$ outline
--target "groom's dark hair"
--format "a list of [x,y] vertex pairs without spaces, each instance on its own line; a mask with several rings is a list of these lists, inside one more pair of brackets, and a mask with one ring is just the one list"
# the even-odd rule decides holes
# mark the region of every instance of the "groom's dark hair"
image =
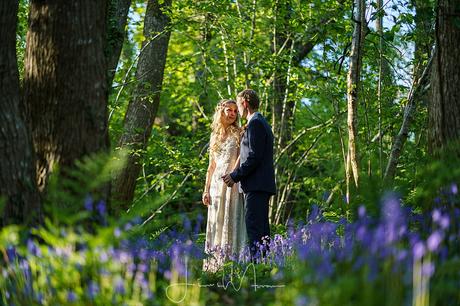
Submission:
[[249,105],[252,110],[257,110],[259,107],[259,98],[256,92],[257,91],[255,91],[251,89],[246,89],[242,91],[237,95],[237,99],[239,98],[245,100]]

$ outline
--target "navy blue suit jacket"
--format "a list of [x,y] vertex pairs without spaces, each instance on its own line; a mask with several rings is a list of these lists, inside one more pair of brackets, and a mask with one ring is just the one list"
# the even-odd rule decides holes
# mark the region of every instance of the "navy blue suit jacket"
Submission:
[[255,113],[249,122],[241,140],[240,149],[240,166],[230,174],[232,178],[235,182],[240,182],[243,192],[260,191],[266,192],[272,194],[276,194],[276,189],[273,160],[273,149],[274,137],[270,126],[264,117],[259,113]]

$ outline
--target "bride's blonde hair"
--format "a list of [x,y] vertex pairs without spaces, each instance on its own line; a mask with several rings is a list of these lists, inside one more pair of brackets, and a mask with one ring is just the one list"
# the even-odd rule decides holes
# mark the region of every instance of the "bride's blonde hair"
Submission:
[[235,100],[228,99],[224,99],[219,102],[216,107],[213,117],[213,121],[211,125],[212,133],[211,131],[210,152],[213,153],[218,152],[223,141],[225,136],[230,137],[234,137],[239,146],[239,141],[240,133],[241,129],[238,124],[238,113],[236,120],[232,124],[225,128],[223,124],[223,119],[225,115],[224,110],[229,104],[233,104],[237,105]]

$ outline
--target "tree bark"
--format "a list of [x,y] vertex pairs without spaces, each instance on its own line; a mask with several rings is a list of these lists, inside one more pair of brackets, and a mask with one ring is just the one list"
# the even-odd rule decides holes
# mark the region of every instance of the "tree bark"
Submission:
[[357,148],[358,134],[357,126],[358,114],[357,110],[358,102],[358,90],[360,81],[360,77],[362,58],[362,50],[366,25],[365,22],[365,0],[354,0],[355,11],[353,17],[355,23],[352,41],[349,70],[347,76],[347,103],[348,115],[347,119],[348,131],[348,148],[346,172],[347,190],[347,197],[349,201],[349,189],[351,177],[352,175],[353,177],[355,187],[358,187],[359,177],[358,152]]
[[455,155],[460,156],[460,148],[459,144],[460,136],[460,56],[460,52],[459,48],[460,44],[460,0],[439,0],[437,4],[436,25],[436,46],[431,83],[432,95],[431,103],[429,105],[429,148],[431,153],[436,155],[438,150],[450,148]]
[[18,5],[18,0],[5,0],[0,3],[0,40],[2,44],[0,52],[0,157],[0,196],[6,201],[1,222],[2,224],[21,223],[35,223],[40,219],[41,211],[39,194],[35,181],[35,171],[32,147],[29,135],[19,110],[20,95],[19,80],[16,51],[16,37]]
[[107,69],[104,53],[104,48],[106,33],[106,1],[81,0],[77,1],[39,0],[31,0],[30,5],[29,26],[25,59],[24,91],[25,99],[25,115],[30,126],[33,143],[37,156],[37,180],[40,191],[44,191],[49,175],[57,164],[63,170],[73,166],[76,160],[96,152],[105,151],[108,147],[107,108]]
[[109,90],[112,85],[118,64],[126,33],[125,29],[126,27],[129,8],[131,4],[131,0],[109,0],[108,7],[107,30],[106,53],[108,74],[107,81]]
[[[154,120],[158,109],[169,40],[170,36],[170,32],[166,29],[169,22],[169,17],[163,12],[171,6],[171,0],[166,0],[162,2],[155,0],[149,0],[147,7],[144,24],[144,35],[146,39],[143,44],[143,50],[140,56],[136,74],[136,78],[138,82],[134,98],[130,102],[124,120],[124,131],[119,142],[119,148],[128,149],[129,153],[125,166],[116,176],[113,181],[113,198],[124,208],[128,208],[133,199],[137,179],[141,166],[141,158],[149,140]],[[155,38],[158,33],[163,33]]]

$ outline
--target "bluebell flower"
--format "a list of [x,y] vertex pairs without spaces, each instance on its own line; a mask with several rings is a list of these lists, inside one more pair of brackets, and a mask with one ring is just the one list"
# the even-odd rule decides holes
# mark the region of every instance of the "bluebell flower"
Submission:
[[140,272],[136,273],[135,279],[138,285],[145,290],[146,288],[147,290],[149,286],[148,281],[145,277],[143,273],[138,273]]
[[[201,213],[199,213],[196,218],[195,227],[195,233],[199,233],[201,231],[201,227],[203,223],[204,220],[205,222],[205,219]],[[206,223],[203,224],[206,226]]]
[[310,251],[308,245],[304,244],[302,244],[298,246],[297,251],[298,249],[297,255],[298,253],[298,259],[299,257],[300,261],[307,261],[308,257],[309,257]]
[[124,295],[126,292],[125,286],[124,282],[122,278],[118,276],[115,281],[114,288],[114,289],[117,294]]
[[128,231],[132,228],[132,224],[129,222],[127,222],[124,227],[124,230],[127,231]]
[[439,222],[441,218],[441,212],[440,210],[436,208],[436,209],[433,210],[432,214],[432,218],[434,222]]
[[133,274],[135,270],[136,272],[136,265],[132,262],[130,262],[127,266],[127,271],[132,274],[132,272]]
[[121,236],[121,231],[117,226],[114,230],[114,235],[117,239],[118,238]]
[[172,276],[172,274],[170,270],[166,270],[163,274],[163,275],[165,278],[166,279],[171,280]]
[[92,210],[93,212],[93,200],[91,196],[91,195],[88,194],[85,198],[84,202],[84,206],[86,210],[91,212]]
[[397,252],[396,259],[398,262],[402,262],[403,261],[407,258],[407,253],[409,253],[405,250],[401,250]]
[[33,255],[34,256],[39,257],[41,256],[41,252],[40,249],[36,243],[31,239],[30,238],[27,242],[27,247],[29,254]]
[[139,271],[143,273],[147,273],[149,270],[149,269],[148,265],[144,263],[140,263],[138,266],[137,270],[138,268],[138,272]]
[[303,295],[300,295],[296,297],[295,304],[297,306],[307,306],[308,304],[308,299],[307,297]]
[[191,222],[189,218],[184,214],[182,214],[182,223],[183,227],[186,232],[190,232],[191,230]]
[[438,231],[434,231],[429,237],[427,240],[427,249],[433,252],[438,250],[439,246],[441,243],[443,238],[440,232]]
[[77,301],[77,294],[76,296],[75,292],[71,291],[68,291],[67,294],[67,302],[72,303],[76,301]]
[[458,187],[456,183],[452,183],[450,187],[450,190],[453,195],[456,195],[458,192]]
[[422,275],[429,277],[430,277],[434,274],[435,268],[434,264],[430,262],[424,262],[422,265]]
[[361,219],[362,218],[366,217],[366,210],[365,206],[361,205],[362,206],[359,206],[358,211],[358,215]]
[[440,227],[444,230],[445,230],[449,227],[450,223],[450,221],[449,216],[445,215],[443,216],[442,216],[439,222]]
[[318,205],[312,205],[310,213],[308,216],[307,220],[310,222],[314,221],[320,218],[321,217],[321,213],[320,209]]
[[412,249],[414,258],[415,259],[417,260],[422,258],[424,255],[426,250],[424,245],[422,241],[421,243],[420,241],[416,243],[415,243]]
[[11,262],[18,258],[18,254],[15,247],[10,245],[6,247],[6,253],[9,261]]
[[36,292],[36,300],[41,306],[44,302],[43,297],[44,299],[44,297],[42,293],[38,292],[37,294]]
[[99,257],[100,262],[104,263],[108,261],[109,259],[109,255],[108,257],[107,251],[106,253],[103,249],[101,252],[100,250]]
[[105,216],[106,214],[106,204],[104,200],[101,200],[97,203],[96,208],[96,209],[99,215],[101,216]]
[[90,297],[90,299],[94,299],[99,293],[99,287],[97,283],[91,280],[87,288],[88,297]]
[[320,281],[332,275],[334,271],[334,268],[330,259],[330,256],[327,255],[327,253],[324,253],[320,260],[320,262],[318,266],[316,266],[316,272],[319,277]]

